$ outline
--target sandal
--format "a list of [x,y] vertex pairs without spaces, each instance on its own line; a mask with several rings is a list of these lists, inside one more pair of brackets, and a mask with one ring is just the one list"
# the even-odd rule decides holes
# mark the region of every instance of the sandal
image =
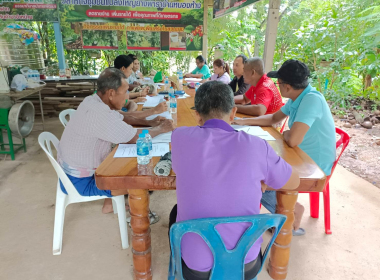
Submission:
[[300,228],[297,230],[293,230],[293,236],[301,236],[305,235],[306,231],[304,230],[306,229]]

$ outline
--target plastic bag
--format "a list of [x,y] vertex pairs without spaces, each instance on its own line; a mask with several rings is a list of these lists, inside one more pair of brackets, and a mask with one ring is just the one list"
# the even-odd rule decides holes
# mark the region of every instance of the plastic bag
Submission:
[[15,75],[11,83],[11,89],[15,89],[17,91],[21,91],[25,89],[27,87],[28,83],[25,77],[21,74],[16,74],[18,75]]

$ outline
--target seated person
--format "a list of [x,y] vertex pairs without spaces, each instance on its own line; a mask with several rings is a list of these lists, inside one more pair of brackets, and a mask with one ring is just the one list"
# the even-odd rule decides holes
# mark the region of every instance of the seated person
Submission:
[[228,64],[222,59],[216,59],[213,64],[213,69],[215,74],[212,75],[210,79],[206,79],[202,80],[202,84],[203,83],[209,80],[214,81],[220,81],[226,84],[228,84],[231,82],[230,73],[230,69]]
[[[237,105],[237,112],[250,115],[257,116],[268,114],[272,114],[278,111],[282,106],[282,98],[280,93],[274,83],[264,72],[264,64],[262,58],[255,57],[247,60],[244,65],[244,81],[252,85],[244,95],[235,97],[235,104],[245,104],[243,105]],[[252,105],[244,105],[249,103]]]
[[[122,71],[127,77],[128,80],[133,71],[133,64],[134,60],[135,59],[130,56],[126,55],[120,55],[115,58],[114,63],[114,67]],[[149,92],[149,88],[145,88],[141,91],[130,93],[130,99],[137,99],[134,101],[138,102],[142,102],[145,101],[145,97]],[[133,88],[139,86],[137,85],[129,84],[129,90],[133,90]]]
[[235,96],[243,95],[248,89],[249,88],[249,84],[245,83],[243,73],[244,75],[244,64],[247,60],[247,57],[244,55],[240,55],[235,58],[233,65],[233,69],[234,77],[232,81],[229,84]]
[[[186,220],[213,217],[228,217],[254,215],[260,213],[260,201],[262,194],[262,183],[276,189],[296,189],[299,184],[298,174],[283,159],[279,157],[266,141],[241,131],[236,131],[230,125],[235,116],[234,98],[232,90],[229,86],[217,81],[210,81],[200,86],[195,97],[196,115],[200,126],[192,127],[180,127],[173,131],[172,138],[172,167],[177,179],[177,204],[173,209],[170,215],[169,228],[173,223]],[[181,246],[182,253],[184,278],[189,280],[196,279],[209,279],[210,271],[213,266],[213,257],[209,248],[200,236],[189,232],[183,237]],[[232,250],[236,245],[239,239],[248,227],[245,223],[236,223],[225,225],[219,225],[218,229],[225,243],[227,249]],[[245,279],[254,279],[261,266],[261,257],[260,246],[262,242],[261,237],[251,248],[245,259]]]
[[[87,97],[83,100],[65,128],[59,144],[58,153],[58,161],[61,166],[81,196],[103,196],[112,197],[111,192],[106,190],[99,190],[96,185],[94,174],[96,169],[108,155],[111,151],[111,144],[128,143],[135,143],[142,130],[134,128],[125,122],[125,117],[118,112],[122,107],[128,97],[128,84],[126,80],[126,76],[119,70],[114,68],[108,68],[101,73],[97,81],[97,93]],[[170,120],[163,120],[159,126],[150,129],[149,132],[152,137],[173,130],[173,122]],[[103,208],[103,213],[113,212],[111,199],[106,199]],[[62,183],[61,188],[64,193],[67,193]]]
[[[296,60],[287,60],[278,71],[273,71],[268,73],[268,77],[278,78],[279,87],[282,95],[290,100],[276,113],[256,118],[239,120],[233,121],[240,125],[269,126],[282,121],[289,115],[288,123],[290,130],[283,132],[284,139],[291,148],[297,146],[300,148],[313,159],[316,164],[322,169],[327,176],[331,174],[331,169],[336,157],[336,146],[335,125],[328,105],[323,95],[309,84],[310,71],[304,63]],[[274,192],[268,191],[263,194],[262,203],[271,213],[275,213],[276,203],[276,196]],[[297,203],[295,210],[294,235],[300,235],[304,234],[304,230],[299,228],[304,210],[302,205]]]
[[185,74],[184,77],[187,78],[194,78],[207,79],[211,77],[211,75],[209,67],[207,66],[205,58],[203,56],[199,55],[196,59],[196,62],[197,68],[195,69],[190,73]]
[[[127,122],[132,125],[142,125],[153,126],[157,125],[159,121],[163,117],[159,117],[153,120],[155,122],[144,120],[149,116],[162,113],[168,110],[167,103],[163,102],[159,104],[154,108],[142,111],[137,111],[137,105],[137,104],[129,99],[125,106],[126,106],[127,111],[119,111],[122,115],[128,118]],[[119,55],[114,62],[115,67],[123,72],[126,77],[130,77],[130,76],[133,71],[133,60],[130,56],[124,55]],[[149,92],[149,86],[143,89]],[[136,109],[134,110],[130,110],[131,107]],[[133,92],[129,94],[134,94]]]
[[[140,71],[140,63],[136,55],[131,54],[127,55],[133,59],[133,63],[132,72],[128,79],[128,82],[130,86],[130,90],[131,90],[136,86],[142,85],[141,84],[138,80],[143,78],[143,76],[141,72]],[[131,87],[132,85],[132,89]]]

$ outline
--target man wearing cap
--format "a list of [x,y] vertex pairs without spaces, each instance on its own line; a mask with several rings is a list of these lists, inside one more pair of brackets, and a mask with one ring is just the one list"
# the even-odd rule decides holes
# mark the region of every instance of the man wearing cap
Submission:
[[[268,77],[277,78],[280,90],[283,97],[289,98],[288,102],[276,113],[252,119],[235,120],[236,124],[243,125],[270,126],[283,120],[289,115],[289,120],[288,124],[290,129],[283,133],[284,139],[290,147],[298,146],[313,159],[320,168],[325,172],[326,176],[331,175],[331,169],[336,157],[336,152],[335,125],[328,105],[323,95],[309,84],[310,71],[304,63],[296,60],[287,60],[278,71],[272,71],[267,74]],[[262,203],[271,213],[275,213],[276,203],[276,197],[274,192],[266,191],[262,198]],[[301,204],[297,203],[295,210],[294,235],[300,235],[304,234],[304,230],[299,228],[304,208]]]
[[272,114],[278,111],[282,106],[282,98],[280,93],[274,83],[264,72],[264,64],[262,59],[258,57],[254,57],[247,60],[244,65],[244,81],[252,86],[243,94],[245,95],[235,96],[235,104],[242,104],[237,106],[237,112],[254,116],[259,116],[267,114]]

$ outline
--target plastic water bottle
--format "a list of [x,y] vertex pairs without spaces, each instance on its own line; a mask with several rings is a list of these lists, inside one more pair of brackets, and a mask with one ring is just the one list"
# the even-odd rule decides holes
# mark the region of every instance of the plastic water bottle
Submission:
[[195,91],[197,91],[200,86],[200,84],[198,81],[195,86]]
[[175,97],[174,90],[171,86],[169,90],[170,107],[170,111],[172,114],[176,114],[177,112],[177,101]]
[[143,130],[143,133],[145,133],[145,137],[148,143],[149,151],[149,156],[151,160],[153,152],[152,149],[152,138],[150,134],[149,135],[149,130]]
[[165,90],[169,90],[169,80],[167,76],[165,79],[165,83],[164,81],[165,85]]
[[149,164],[150,160],[149,153],[149,145],[145,137],[145,133],[141,133],[136,143],[137,147],[137,161],[139,165],[145,165]]
[[183,74],[182,70],[178,70],[177,73],[179,80],[179,90],[183,90]]

